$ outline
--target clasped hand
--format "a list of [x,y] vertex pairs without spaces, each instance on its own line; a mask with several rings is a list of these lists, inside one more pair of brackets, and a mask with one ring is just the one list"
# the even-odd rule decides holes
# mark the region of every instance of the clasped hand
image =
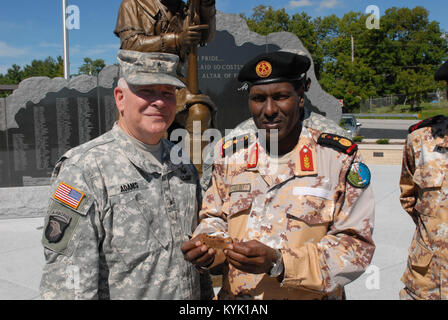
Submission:
[[[247,273],[257,274],[268,273],[270,270],[273,264],[277,259],[277,250],[267,246],[260,242],[255,240],[252,240],[247,242],[234,242],[229,248],[224,250],[227,261],[237,269]],[[195,265],[201,267],[205,267],[210,266],[213,262],[215,257],[216,251],[201,243],[198,236],[191,240],[184,243],[181,248],[184,255],[185,260],[189,261]]]

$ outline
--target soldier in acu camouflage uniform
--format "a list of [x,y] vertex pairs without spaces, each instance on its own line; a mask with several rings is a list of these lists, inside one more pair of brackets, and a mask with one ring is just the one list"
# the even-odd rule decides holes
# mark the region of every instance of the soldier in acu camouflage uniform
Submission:
[[143,53],[121,50],[118,54],[122,78],[114,92],[120,118],[111,131],[64,154],[54,169],[51,197],[42,240],[46,259],[40,288],[43,299],[197,299],[214,297],[209,276],[205,274],[201,277],[199,272],[184,260],[179,246],[191,236],[197,224],[198,205],[201,199],[198,174],[191,164],[176,164],[169,159],[173,144],[161,138],[174,119],[176,105],[175,88],[184,86],[176,77],[176,70],[179,58],[175,55],[159,53]]
[[[198,227],[195,231],[194,238],[182,245],[185,259],[192,262],[199,270],[223,270],[223,287],[218,295],[219,299],[341,299],[345,297],[344,286],[359,277],[371,262],[375,247],[372,238],[374,218],[374,200],[370,184],[370,171],[362,162],[355,143],[341,136],[321,132],[303,125],[304,92],[307,86],[306,73],[310,66],[310,60],[306,57],[284,52],[277,52],[258,56],[243,67],[238,80],[251,82],[249,105],[257,129],[267,129],[265,145],[261,138],[251,133],[223,141],[217,148],[218,157],[213,164],[212,185],[205,194]],[[201,242],[199,236],[204,233],[213,236],[230,237],[234,243],[225,250],[209,248]],[[279,156],[275,156],[271,140],[278,141]],[[278,140],[270,134],[269,129],[278,129]]]
[[[400,293],[400,299],[448,299],[448,129],[448,117],[440,115],[425,120],[411,127],[405,145],[401,177],[400,182],[401,194],[400,198],[402,206],[416,224],[416,230],[409,251],[408,264],[402,279],[405,287]],[[448,80],[448,63],[446,63],[436,72],[436,80]]]

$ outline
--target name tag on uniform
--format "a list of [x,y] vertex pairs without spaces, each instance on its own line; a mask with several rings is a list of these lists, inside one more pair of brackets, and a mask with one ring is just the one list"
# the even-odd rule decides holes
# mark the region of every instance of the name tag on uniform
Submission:
[[331,191],[326,189],[319,188],[301,187],[294,187],[293,191],[293,195],[296,196],[303,196],[307,195],[319,197],[329,200],[331,200]]
[[250,192],[251,190],[251,184],[237,184],[239,185],[234,185],[230,186],[229,193],[230,194],[237,192]]

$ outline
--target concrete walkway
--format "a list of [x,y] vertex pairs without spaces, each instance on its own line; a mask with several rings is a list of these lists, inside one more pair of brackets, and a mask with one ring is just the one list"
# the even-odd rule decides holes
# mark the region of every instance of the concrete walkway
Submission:
[[[346,287],[347,299],[386,300],[398,299],[398,293],[402,286],[400,279],[405,267],[407,256],[407,250],[411,240],[414,228],[411,220],[401,208],[399,201],[399,186],[400,166],[384,166],[372,165],[370,168],[373,176],[372,185],[376,201],[376,218],[374,236],[377,248],[372,262],[372,266],[369,270],[370,274],[365,274],[357,280]],[[42,268],[44,263],[43,252],[40,243],[44,218],[0,219],[0,299],[17,299],[26,300],[39,298],[38,290]]]

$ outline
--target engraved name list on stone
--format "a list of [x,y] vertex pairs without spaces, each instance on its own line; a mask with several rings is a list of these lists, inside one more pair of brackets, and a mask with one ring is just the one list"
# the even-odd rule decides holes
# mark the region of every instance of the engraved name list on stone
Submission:
[[29,149],[29,145],[25,143],[25,138],[24,134],[12,134],[12,140],[13,156],[14,162],[13,160],[14,170],[17,172],[26,170],[28,165],[26,154]]
[[73,120],[71,116],[69,105],[69,98],[56,98],[56,113],[57,125],[58,147],[58,157],[62,156],[65,152],[71,148],[71,139],[73,132],[73,128],[72,126]]
[[45,117],[45,107],[41,106],[36,106],[33,111],[34,111],[34,127],[35,141],[36,163],[36,169],[42,170],[51,169],[50,158],[51,154],[49,142],[49,135],[47,121]]
[[90,102],[94,100],[90,100],[88,97],[77,97],[78,117],[78,126],[79,140],[79,144],[82,144],[92,139],[98,135],[94,130],[98,131],[98,124],[96,120],[97,118],[98,109],[96,108],[96,104]]

